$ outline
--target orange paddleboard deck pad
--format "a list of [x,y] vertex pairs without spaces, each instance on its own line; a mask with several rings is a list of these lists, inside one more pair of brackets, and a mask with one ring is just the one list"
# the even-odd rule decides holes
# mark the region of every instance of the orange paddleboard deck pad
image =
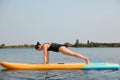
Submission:
[[4,62],[0,62],[0,65],[4,67],[5,69],[14,70],[118,70],[120,67],[118,63],[114,63],[104,62],[93,62],[89,64],[81,63],[56,63],[42,64],[34,64],[20,63],[14,63]]

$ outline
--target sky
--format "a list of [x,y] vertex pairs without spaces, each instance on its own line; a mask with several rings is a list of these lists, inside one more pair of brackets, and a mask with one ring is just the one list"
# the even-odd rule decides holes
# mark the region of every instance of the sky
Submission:
[[87,42],[87,40],[91,41],[96,42],[113,43],[120,42],[120,0],[0,0],[0,44],[4,43],[5,44],[9,45],[24,44],[36,44],[37,41],[42,42],[40,43],[51,42],[62,43],[69,42],[74,44],[77,38],[80,41],[78,42],[85,43]]

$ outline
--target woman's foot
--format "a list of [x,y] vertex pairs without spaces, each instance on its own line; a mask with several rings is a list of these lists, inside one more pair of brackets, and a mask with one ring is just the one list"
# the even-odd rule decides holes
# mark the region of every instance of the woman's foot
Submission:
[[89,59],[90,58],[86,57],[84,59],[87,65],[88,64],[90,63],[89,60]]

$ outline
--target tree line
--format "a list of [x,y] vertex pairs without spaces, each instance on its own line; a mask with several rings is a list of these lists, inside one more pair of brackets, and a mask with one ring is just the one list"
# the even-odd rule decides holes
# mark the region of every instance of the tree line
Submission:
[[[72,44],[68,42],[64,43],[63,45],[70,47],[77,47],[75,48],[84,47],[120,47],[120,43],[104,43],[94,42],[90,42],[88,39],[86,43],[83,43],[79,42],[79,40],[77,38],[74,44]],[[34,48],[35,44],[31,44],[17,45],[5,45],[4,43],[0,45],[0,48]],[[57,43],[56,42],[56,44],[57,44]]]
[[33,44],[29,44],[31,45],[28,44],[20,45],[8,45],[2,44],[1,43],[0,48],[32,48],[36,45]]
[[80,43],[78,39],[77,39],[74,45],[72,46],[75,47],[120,47],[120,43],[103,43],[95,42],[91,42],[88,40],[87,39],[87,43]]

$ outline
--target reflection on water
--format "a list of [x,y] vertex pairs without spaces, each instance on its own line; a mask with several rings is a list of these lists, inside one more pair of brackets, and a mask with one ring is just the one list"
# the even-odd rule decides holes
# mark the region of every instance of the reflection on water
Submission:
[[[102,80],[100,79],[105,80],[107,79],[112,80],[119,80],[120,78],[120,76],[117,74],[116,76],[116,73],[120,73],[117,71],[107,70],[103,71],[105,70],[101,71],[103,70],[100,71],[96,70],[87,71],[89,70],[67,70],[57,71],[59,70],[55,71],[57,70],[53,71],[27,71],[29,70],[25,71],[17,70],[18,71],[12,70],[4,70],[6,71],[1,71],[0,80],[9,80],[7,79],[12,80],[74,80],[72,79],[78,80],[82,80],[84,79],[95,80],[93,79],[98,80]],[[113,76],[115,77],[112,77]]]
[[[7,70],[2,67],[0,67],[0,80],[108,80],[120,80],[120,70],[52,70],[48,71],[44,70],[40,71],[34,70],[35,71],[25,70]],[[0,61],[16,62],[31,63],[42,63],[43,61],[43,56],[42,52],[35,51],[34,49],[0,49]],[[74,51],[79,52],[86,56],[90,57],[90,60],[93,62],[102,62],[107,61],[118,62],[120,65],[120,57],[119,59],[120,53],[120,48],[69,48],[72,49]],[[65,62],[82,62],[82,60],[71,57],[66,56],[58,53],[51,52],[50,56],[50,60],[52,63],[55,62],[60,62],[58,63]]]

